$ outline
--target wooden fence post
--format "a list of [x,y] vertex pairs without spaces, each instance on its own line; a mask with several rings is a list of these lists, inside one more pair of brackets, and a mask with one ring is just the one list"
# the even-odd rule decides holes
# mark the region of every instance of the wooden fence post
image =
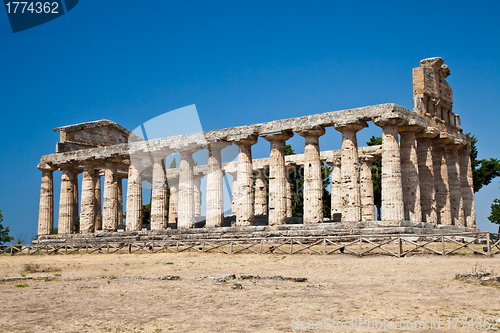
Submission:
[[491,256],[491,237],[489,232],[488,231],[486,235],[487,239],[487,255],[490,256]]

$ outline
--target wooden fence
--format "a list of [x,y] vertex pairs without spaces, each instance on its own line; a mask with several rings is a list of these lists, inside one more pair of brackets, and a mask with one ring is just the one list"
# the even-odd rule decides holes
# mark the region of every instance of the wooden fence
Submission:
[[105,254],[118,253],[129,254],[133,253],[184,252],[213,252],[227,254],[249,253],[260,254],[284,254],[288,255],[304,253],[328,255],[335,254],[347,254],[359,256],[374,255],[385,255],[400,257],[422,254],[455,255],[475,254],[489,256],[500,253],[500,235],[487,232],[463,233],[436,235],[369,235],[347,236],[303,237],[279,237],[236,239],[166,240],[134,242],[127,243],[123,242],[70,244],[36,244],[24,245],[20,244],[0,245],[0,255],[16,255],[87,254],[101,253]]

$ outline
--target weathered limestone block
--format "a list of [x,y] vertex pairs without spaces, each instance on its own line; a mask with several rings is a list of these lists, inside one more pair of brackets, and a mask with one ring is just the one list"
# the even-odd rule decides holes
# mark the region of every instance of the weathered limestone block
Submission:
[[48,235],[52,234],[54,223],[54,201],[53,176],[53,172],[57,168],[47,165],[38,168],[42,171],[42,177],[40,195],[39,211],[38,230],[38,235]]
[[74,200],[74,181],[75,175],[72,169],[72,166],[61,166],[62,175],[61,178],[61,185],[60,200],[59,209],[58,232],[60,234],[70,234],[73,223],[74,217],[74,207],[75,209]]
[[178,213],[177,215],[178,199],[178,189],[179,183],[178,179],[175,179],[169,178],[168,183],[169,181],[170,194],[169,207],[168,218],[168,222],[169,224],[173,224],[177,223]]
[[450,120],[455,117],[452,112],[453,100],[452,90],[446,80],[450,73],[448,66],[443,64],[444,60],[438,57],[425,59],[420,61],[420,66],[413,69],[413,93],[414,111],[418,112],[425,115],[436,117],[441,119],[446,123],[450,123],[456,126],[456,122]]
[[371,155],[364,155],[360,157],[360,162],[361,166],[360,171],[360,184],[361,206],[361,221],[375,221],[374,200],[374,196],[372,176],[371,168],[372,164],[378,157]]
[[270,142],[271,146],[270,158],[269,185],[269,225],[272,226],[286,224],[287,213],[286,172],[284,154],[284,142],[293,136],[293,132],[282,131],[284,132],[272,133],[263,135],[264,139]]
[[398,141],[398,126],[403,125],[404,120],[396,118],[379,118],[374,120],[375,125],[382,127],[383,134],[382,141],[383,150],[382,157],[382,174],[381,178],[382,188],[382,221],[399,221],[404,220],[404,213],[403,192],[401,174],[401,165],[400,150]]
[[437,218],[437,224],[452,225],[450,203],[450,198],[448,184],[449,184],[448,177],[448,170],[445,151],[445,144],[449,143],[449,140],[436,138],[432,140],[433,162],[434,171],[435,191]]
[[321,169],[322,163],[320,159],[319,137],[325,134],[325,129],[319,126],[312,129],[297,131],[297,133],[305,139],[304,162],[304,213],[303,218],[304,224],[321,223],[323,222],[323,214],[322,185]]
[[417,146],[418,170],[420,190],[422,218],[422,222],[437,223],[437,216],[435,196],[435,187],[434,172],[432,152],[431,138],[436,136],[438,133],[426,132],[417,133]]
[[403,191],[404,213],[404,219],[413,222],[422,222],[422,215],[420,197],[420,190],[418,170],[418,162],[416,146],[416,140],[415,133],[421,129],[419,127],[407,125],[399,128],[399,132],[401,137],[400,145],[401,161],[401,170]]
[[103,215],[103,231],[116,231],[118,226],[118,187],[117,180],[118,182],[116,162],[107,162],[105,170],[104,190]]
[[359,181],[359,162],[356,133],[360,130],[368,126],[365,121],[359,121],[354,123],[338,125],[334,125],[335,129],[342,133],[341,174],[342,210],[342,222],[357,222],[361,221],[361,203]]
[[466,227],[476,227],[475,214],[474,191],[473,185],[472,170],[470,158],[470,154],[471,148],[470,142],[468,142],[463,149],[459,150],[460,178],[460,189],[462,197],[463,203],[464,219]]
[[153,171],[151,203],[151,230],[163,230],[167,228],[167,199],[166,176],[164,161],[164,158],[169,154],[153,155]]
[[94,215],[95,219],[94,226],[94,231],[96,231],[100,228],[102,228],[102,215],[101,182],[101,176],[98,170],[97,169],[94,175],[94,179],[95,185],[94,184],[95,192],[95,196],[94,205],[95,211]]
[[95,225],[95,182],[94,178],[95,170],[95,163],[87,163],[83,165],[82,181],[81,202],[80,225],[80,233],[84,234],[93,233]]
[[251,146],[257,143],[257,136],[252,135],[244,138],[241,138],[237,141],[233,141],[239,148],[238,160],[237,179],[238,189],[237,191],[238,195],[236,221],[236,226],[251,226],[254,222],[253,189],[253,179],[252,156]]
[[332,167],[331,178],[331,215],[333,220],[334,214],[338,214],[342,213],[343,209],[342,194],[342,189],[341,166],[341,159],[338,157],[326,162]]
[[464,217],[463,205],[463,201],[461,193],[461,189],[460,170],[458,162],[458,150],[462,148],[462,145],[457,145],[451,144],[445,146],[446,152],[446,156],[448,172],[448,181],[450,200],[450,205],[452,224],[459,226],[465,226]]
[[177,227],[180,229],[195,228],[194,203],[194,186],[193,182],[194,178],[193,169],[193,153],[200,149],[198,148],[185,148],[178,151],[181,155],[180,164],[180,168],[178,199],[178,222]]
[[255,192],[255,215],[267,215],[267,195],[265,175],[265,169],[260,169],[256,171]]
[[214,142],[209,144],[209,155],[208,162],[210,169],[207,175],[207,192],[206,227],[222,227],[224,217],[223,204],[223,176],[221,150],[228,146],[228,143],[224,142]]

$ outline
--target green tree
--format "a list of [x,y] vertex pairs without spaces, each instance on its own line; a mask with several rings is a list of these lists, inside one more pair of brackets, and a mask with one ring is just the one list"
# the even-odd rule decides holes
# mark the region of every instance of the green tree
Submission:
[[[379,158],[372,163],[372,178],[374,194],[374,205],[376,206],[377,214],[377,220],[381,220],[381,174],[382,160],[380,156]],[[378,137],[372,136],[366,144],[369,146],[382,145],[382,138]]]
[[177,166],[175,157],[174,157],[170,164],[169,168],[171,169],[175,169]]
[[470,156],[471,160],[471,164],[473,175],[474,192],[478,192],[483,186],[490,184],[492,180],[500,175],[500,160],[495,158],[483,159],[477,160],[478,152],[476,145],[478,139],[474,136],[469,133],[467,134],[471,140],[471,151]]
[[9,237],[10,227],[8,226],[4,228],[2,224],[3,220],[2,210],[0,210],[0,245],[11,241],[15,238],[10,236]]
[[151,212],[151,204],[149,203],[142,206],[142,214],[143,224],[150,224]]
[[491,205],[491,212],[489,217],[488,215],[488,219],[491,223],[498,224],[499,226],[499,230],[498,232],[500,233],[500,200],[498,199],[494,199],[493,203]]

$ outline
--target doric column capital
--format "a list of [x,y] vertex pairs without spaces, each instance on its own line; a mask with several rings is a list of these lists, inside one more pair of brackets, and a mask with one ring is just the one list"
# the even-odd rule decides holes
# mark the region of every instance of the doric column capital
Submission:
[[169,156],[175,152],[175,150],[169,149],[164,149],[160,150],[157,150],[150,153],[150,157],[152,158],[154,162],[157,162],[162,160]]
[[80,162],[80,166],[83,167],[83,170],[95,170],[95,168],[100,162],[101,161],[93,160],[87,160],[89,161],[84,161]]
[[394,126],[402,126],[406,124],[406,122],[404,119],[400,118],[392,118],[382,117],[378,117],[374,119],[373,118],[373,123],[377,126],[381,127]]
[[446,144],[445,147],[446,151],[457,151],[463,148],[465,145],[459,141],[456,141],[449,144]]
[[404,124],[398,127],[398,131],[400,134],[407,133],[416,133],[422,130],[423,130],[423,128],[417,125],[414,125]]
[[77,166],[77,164],[75,163],[63,163],[58,165],[58,169],[62,171],[65,170],[74,170]]
[[338,156],[334,156],[330,158],[327,159],[326,162],[330,167],[336,166],[340,167],[341,165],[341,157],[340,155]]
[[40,171],[45,172],[52,172],[58,169],[58,167],[51,165],[53,164],[45,163],[39,163],[37,167]]
[[432,145],[443,145],[443,146],[451,143],[452,141],[453,143],[453,138],[452,138],[446,133],[445,132],[441,132],[439,135],[431,140]]
[[294,129],[294,132],[305,138],[305,137],[309,137],[311,136],[315,137],[319,137],[325,134],[325,130],[323,126],[319,126],[319,125],[311,128],[303,129]]
[[434,138],[440,134],[438,133],[440,133],[438,129],[434,127],[428,127],[421,131],[416,133],[415,135],[417,139],[423,138],[427,138],[431,139]]
[[250,146],[256,144],[258,140],[258,136],[254,134],[246,134],[244,135],[235,135],[227,138],[231,141],[231,142],[239,146],[245,145],[249,145]]
[[207,149],[211,151],[220,151],[225,148],[231,145],[231,142],[221,141],[212,141],[214,142],[209,142],[206,148]]
[[359,159],[361,163],[371,163],[377,160],[379,156],[375,155],[371,155],[367,154],[365,155],[359,155]]
[[190,156],[202,148],[203,147],[195,146],[183,146],[185,147],[180,147],[175,149],[175,151],[181,154],[181,158],[184,156]]
[[340,132],[349,131],[354,131],[356,132],[364,128],[368,127],[368,125],[365,121],[359,120],[358,121],[347,123],[337,123],[333,125],[336,130]]
[[269,142],[280,141],[285,141],[292,137],[293,137],[293,132],[290,130],[283,130],[285,131],[270,132],[266,133],[262,133],[259,135],[265,139],[265,140]]
[[194,170],[193,175],[194,180],[201,180],[205,175],[206,174],[202,171],[195,171]]

